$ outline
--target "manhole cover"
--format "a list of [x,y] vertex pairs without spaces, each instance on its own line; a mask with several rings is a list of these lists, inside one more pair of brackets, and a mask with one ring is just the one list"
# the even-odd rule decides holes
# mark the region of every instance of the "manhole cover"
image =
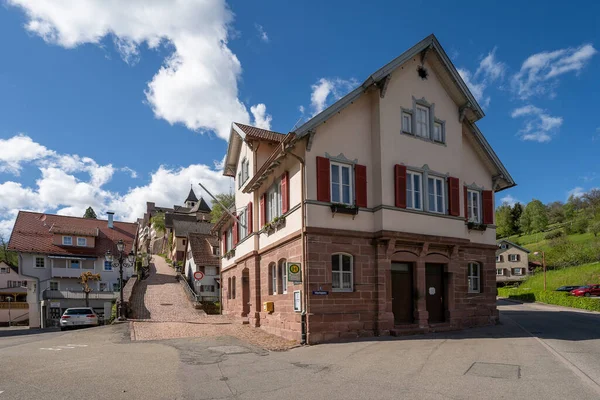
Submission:
[[162,303],[159,305],[164,306],[171,306],[174,304],[170,303]]
[[504,379],[520,379],[520,366],[518,365],[496,363],[474,362],[471,366],[465,373],[465,375],[473,375],[482,377],[486,377]]

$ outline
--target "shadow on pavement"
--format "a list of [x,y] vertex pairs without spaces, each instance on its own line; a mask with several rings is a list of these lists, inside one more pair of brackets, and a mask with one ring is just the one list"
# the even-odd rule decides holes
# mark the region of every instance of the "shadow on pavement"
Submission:
[[21,327],[17,328],[10,328],[0,329],[0,337],[8,337],[21,336],[42,334],[51,333],[60,331],[60,328],[56,327],[41,329],[31,329],[27,327]]

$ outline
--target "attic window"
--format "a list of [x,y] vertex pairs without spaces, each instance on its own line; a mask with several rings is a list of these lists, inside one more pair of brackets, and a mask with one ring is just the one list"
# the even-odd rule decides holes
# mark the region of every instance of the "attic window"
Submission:
[[428,77],[428,72],[426,68],[421,65],[422,66],[418,66],[417,71],[419,76],[422,80],[426,80]]

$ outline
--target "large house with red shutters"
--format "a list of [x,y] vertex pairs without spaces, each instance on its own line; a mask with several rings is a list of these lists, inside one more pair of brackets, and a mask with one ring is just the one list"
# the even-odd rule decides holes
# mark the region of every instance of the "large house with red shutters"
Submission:
[[496,295],[494,193],[516,185],[475,123],[485,115],[436,38],[431,35],[368,77],[360,86],[290,133],[281,134],[233,122],[223,174],[235,178],[235,207],[214,226],[222,245],[221,273],[223,311],[241,321],[290,339],[316,343],[343,338],[447,330],[497,323]]

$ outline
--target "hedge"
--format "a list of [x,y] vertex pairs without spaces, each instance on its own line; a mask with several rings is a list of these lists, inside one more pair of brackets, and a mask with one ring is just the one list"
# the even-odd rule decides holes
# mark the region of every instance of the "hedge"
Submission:
[[600,311],[600,300],[573,296],[565,292],[545,291],[532,291],[527,289],[503,288],[498,288],[498,296],[506,298],[520,300],[526,302],[539,302],[567,307],[583,309],[593,311]]

